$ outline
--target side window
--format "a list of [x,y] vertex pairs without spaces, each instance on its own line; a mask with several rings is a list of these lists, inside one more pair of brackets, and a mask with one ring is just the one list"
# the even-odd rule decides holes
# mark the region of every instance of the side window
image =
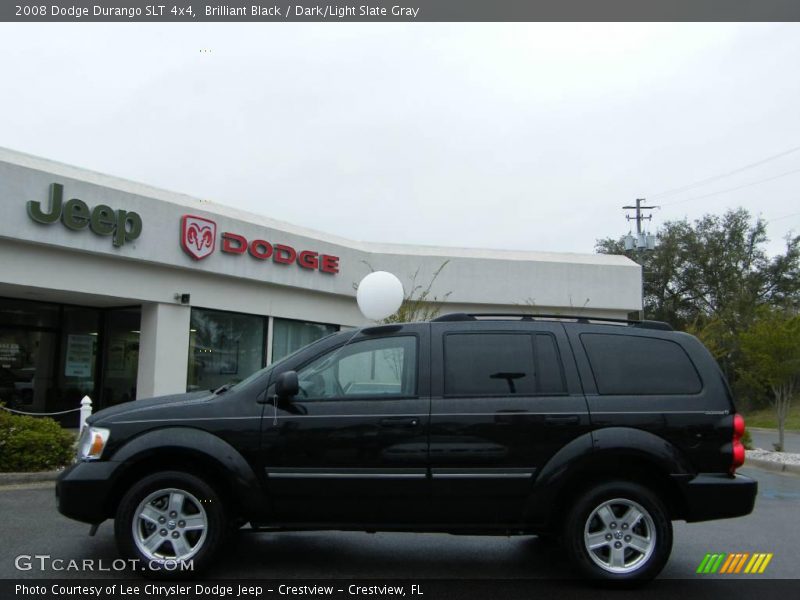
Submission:
[[535,334],[537,375],[538,393],[548,395],[561,394],[566,393],[566,389],[562,363],[559,355],[555,337],[551,334]]
[[497,395],[534,395],[536,388],[534,369],[533,342],[531,334],[482,333],[478,334],[446,334],[444,341],[445,380],[444,385],[445,395],[454,396]]
[[366,340],[346,345],[318,358],[298,371],[299,387],[298,399],[352,398],[382,396],[410,396],[416,394],[416,373],[417,369],[416,350],[416,337],[412,336],[395,337]]
[[581,340],[586,351],[600,394],[613,395],[695,394],[701,391],[702,383],[694,366],[685,351],[677,343],[667,340],[627,335],[597,334],[581,334]]

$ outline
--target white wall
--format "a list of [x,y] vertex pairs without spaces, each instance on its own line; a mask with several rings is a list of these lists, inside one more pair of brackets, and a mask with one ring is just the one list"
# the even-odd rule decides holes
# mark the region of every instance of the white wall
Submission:
[[137,383],[137,398],[146,398],[186,391],[190,318],[190,306],[158,303],[143,303],[141,310]]
[[[409,287],[412,274],[419,270],[418,283],[427,283],[436,269],[449,260],[432,290],[436,296],[451,292],[451,303],[519,305],[531,300],[538,306],[584,307],[601,311],[612,310],[625,312],[641,308],[641,267],[623,256],[403,246],[357,242],[302,228],[184,196],[0,149],[0,205],[4,211],[0,224],[0,237],[89,253],[93,255],[179,269],[188,273],[221,276],[320,293],[330,299],[331,295],[353,297],[353,285],[369,272],[369,266],[393,272]],[[334,275],[254,259],[248,255],[229,255],[218,250],[200,262],[187,255],[180,247],[180,220],[187,214],[209,218],[217,222],[217,233],[230,230],[251,240],[256,238],[339,256],[341,272]],[[144,221],[140,238],[117,249],[109,239],[85,230],[74,232],[60,224],[42,225],[31,221],[24,206],[29,199],[47,203],[50,185],[55,182],[64,185],[64,199],[78,197],[91,207],[101,204],[138,212]]]
[[[190,293],[190,306],[351,326],[368,324],[356,306],[354,285],[372,268],[394,272],[409,290],[416,271],[418,284],[427,285],[436,270],[447,260],[432,293],[441,298],[450,293],[444,310],[472,312],[554,312],[619,317],[641,309],[641,268],[625,257],[368,244],[339,238],[206,202],[6,150],[0,149],[0,295],[99,306],[142,305],[142,318],[138,381],[138,396],[184,391],[186,382],[190,309],[176,302],[175,294]],[[186,255],[180,247],[180,219],[187,213],[216,220],[218,234],[225,231],[339,256],[341,272],[333,275],[259,261],[247,255],[234,256],[218,251],[199,262]],[[101,204],[138,212],[144,221],[141,238],[118,249],[110,240],[88,230],[72,231],[60,224],[41,225],[28,218],[25,202],[38,199],[47,208],[50,184],[64,184],[64,200],[78,196],[91,207]]]

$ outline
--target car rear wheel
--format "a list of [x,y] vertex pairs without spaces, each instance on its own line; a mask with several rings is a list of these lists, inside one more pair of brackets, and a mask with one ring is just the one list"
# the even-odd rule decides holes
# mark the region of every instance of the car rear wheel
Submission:
[[194,475],[175,471],[167,471],[151,475],[134,484],[122,498],[115,519],[115,533],[118,546],[123,556],[137,560],[136,566],[143,574],[166,578],[174,578],[197,574],[209,565],[227,530],[225,511],[218,495],[210,485]]
[[599,485],[590,489],[578,498],[566,519],[564,540],[568,551],[574,563],[583,574],[594,580],[611,583],[626,584],[649,581],[661,571],[669,557],[672,545],[672,528],[668,511],[658,497],[648,489],[638,484],[620,481]]

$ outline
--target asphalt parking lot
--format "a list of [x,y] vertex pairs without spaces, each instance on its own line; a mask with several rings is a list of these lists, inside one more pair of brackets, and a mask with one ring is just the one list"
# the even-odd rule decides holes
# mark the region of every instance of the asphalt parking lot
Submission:
[[[773,450],[773,444],[779,440],[777,431],[765,429],[749,429],[754,447],[760,448],[771,451]],[[796,453],[800,453],[800,433],[791,431],[786,431],[784,438],[785,452]]]
[[[303,532],[272,534],[242,534],[223,554],[208,578],[353,579],[379,578],[414,579],[453,578],[507,579],[568,578],[571,572],[558,547],[531,536],[516,538],[387,533]],[[797,541],[800,537],[800,477],[744,467],[741,472],[758,480],[760,489],[754,513],[744,518],[695,524],[675,523],[675,542],[671,559],[660,577],[676,579],[705,577],[694,572],[707,552],[769,552],[775,555],[762,578],[798,578]],[[103,523],[95,537],[88,537],[88,526],[64,518],[56,511],[52,484],[0,487],[0,578],[131,578],[132,572],[111,570],[94,572],[41,570],[34,560],[30,571],[15,568],[16,556],[47,554],[54,559],[102,559],[107,566],[118,556],[114,542],[112,522]]]

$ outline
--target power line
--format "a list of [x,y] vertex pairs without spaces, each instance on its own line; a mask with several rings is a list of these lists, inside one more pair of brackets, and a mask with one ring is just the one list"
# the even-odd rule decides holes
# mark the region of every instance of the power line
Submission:
[[800,215],[800,212],[796,212],[771,219],[765,221],[766,223],[770,223],[776,221],[784,219],[791,217]]
[[659,198],[683,192],[693,188],[701,186],[706,184],[741,172],[764,164],[800,150],[800,146],[798,146],[768,157],[753,163],[751,163],[728,172],[717,175],[682,186],[670,189],[656,194],[652,194],[647,197],[650,199]]
[[777,179],[800,172],[800,167],[771,177],[765,178],[734,187],[698,196],[696,196],[670,203],[662,204],[661,207],[665,207],[672,206],[717,195],[742,189]]

